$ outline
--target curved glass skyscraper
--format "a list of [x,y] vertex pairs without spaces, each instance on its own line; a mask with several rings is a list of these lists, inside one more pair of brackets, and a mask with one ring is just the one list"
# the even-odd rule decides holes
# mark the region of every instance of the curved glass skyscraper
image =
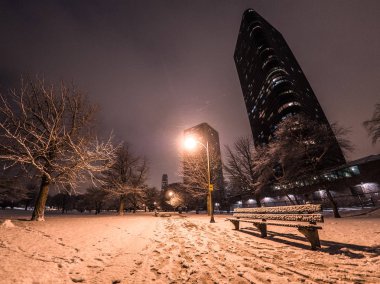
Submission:
[[[238,73],[253,136],[256,145],[267,144],[275,130],[278,123],[288,116],[299,113],[303,113],[323,124],[329,125],[321,107],[297,61],[282,35],[264,19],[251,8],[244,12],[235,51],[234,58]],[[334,154],[337,158],[337,164],[346,162],[338,144]]]

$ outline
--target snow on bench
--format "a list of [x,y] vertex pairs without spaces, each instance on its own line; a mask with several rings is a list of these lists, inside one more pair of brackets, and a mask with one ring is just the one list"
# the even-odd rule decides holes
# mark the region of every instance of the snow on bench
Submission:
[[[294,227],[307,238],[311,245],[311,247],[314,251],[317,247],[321,247],[318,233],[318,229],[322,229],[322,227],[316,225],[318,222],[323,223],[324,221],[322,213],[322,206],[319,204],[308,204],[304,205],[285,206],[271,207],[245,208],[236,208],[233,213],[233,218],[226,219],[230,221],[234,224],[236,230],[239,230],[239,226],[240,222],[244,222],[251,223],[260,230],[261,237],[267,237],[267,225],[290,227]],[[299,224],[293,222],[307,222],[310,224]],[[275,221],[277,222],[267,222],[267,220]]]

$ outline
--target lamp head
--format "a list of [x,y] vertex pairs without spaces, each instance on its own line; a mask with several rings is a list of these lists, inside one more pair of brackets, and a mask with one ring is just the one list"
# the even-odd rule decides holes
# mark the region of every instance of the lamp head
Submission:
[[197,144],[197,142],[194,138],[189,136],[189,137],[186,138],[184,144],[185,148],[189,150],[191,150],[195,148]]

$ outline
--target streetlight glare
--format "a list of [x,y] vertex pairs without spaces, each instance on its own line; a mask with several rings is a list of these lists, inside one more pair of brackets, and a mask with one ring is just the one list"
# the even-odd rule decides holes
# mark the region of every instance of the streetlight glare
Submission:
[[197,141],[192,137],[187,137],[185,140],[184,145],[186,148],[190,150],[195,148],[197,144]]

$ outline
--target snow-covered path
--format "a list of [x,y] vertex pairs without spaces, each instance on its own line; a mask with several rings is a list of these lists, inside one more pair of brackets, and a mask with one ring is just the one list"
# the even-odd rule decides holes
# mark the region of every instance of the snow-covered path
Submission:
[[[151,214],[137,213],[124,216],[84,216],[76,215],[48,217],[46,222],[33,222],[12,220],[15,227],[0,226],[0,283],[7,283],[380,283],[380,218],[376,216],[345,218],[340,220],[327,218],[320,235],[322,242],[322,249],[318,251],[311,251],[307,242],[295,229],[276,227],[269,229],[270,233],[268,239],[259,238],[256,230],[235,231],[229,221],[224,221],[225,216],[216,215],[216,224],[210,224],[206,215],[188,215],[184,218],[175,213],[170,217],[155,217]],[[4,220],[0,213],[0,221]]]

